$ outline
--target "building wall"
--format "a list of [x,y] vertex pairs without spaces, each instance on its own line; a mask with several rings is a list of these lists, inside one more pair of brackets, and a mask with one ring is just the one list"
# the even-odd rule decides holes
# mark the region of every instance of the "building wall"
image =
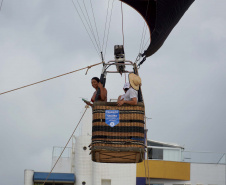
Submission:
[[[75,144],[75,167],[74,172],[75,170],[76,185],[81,185],[84,180],[87,185],[128,185],[126,184],[132,185],[136,185],[136,164],[112,164],[92,162],[89,148],[87,147],[91,144],[92,128],[92,109],[88,108],[86,113],[82,121],[82,131],[80,136],[76,137]],[[86,150],[83,149],[86,147]]]
[[196,184],[203,185],[225,185],[226,183],[225,178],[226,180],[226,169],[225,171],[226,165],[218,164],[207,164],[191,163],[191,170],[190,175],[191,173],[191,179],[188,181],[173,180],[161,179],[150,179],[150,183],[153,184],[161,184],[168,185],[185,184],[198,185]]
[[[74,146],[75,148],[74,160],[70,157],[66,158],[61,158],[55,168],[54,172],[70,173],[71,171],[75,171],[75,177],[76,185],[81,185],[83,181],[88,185],[145,185],[147,176],[151,177],[148,181],[152,184],[177,185],[181,184],[202,185],[226,185],[226,165],[220,164],[212,164],[184,163],[180,162],[149,160],[147,165],[149,165],[149,175],[146,175],[144,168],[144,163],[134,164],[122,164],[100,163],[92,162],[89,147],[91,142],[92,130],[92,109],[88,108],[85,116],[82,122],[82,131],[80,136],[76,137]],[[25,185],[33,185],[33,175],[34,171],[30,170],[25,170]],[[178,152],[170,150],[164,154],[164,158],[177,160],[180,159]],[[57,157],[52,160],[54,165]],[[174,179],[183,179],[181,180],[172,180]],[[72,166],[75,169],[71,169]]]
[[113,164],[99,163],[93,162],[93,184],[91,185],[103,185],[102,183],[103,181],[102,180],[106,179],[111,180],[111,185],[128,185],[126,184],[132,185],[136,185],[136,164]]
[[218,164],[204,164],[192,163],[191,166],[191,183],[193,184],[214,185],[225,185],[226,175],[226,170],[225,172],[226,165]]
[[140,163],[137,164],[137,177],[143,178],[146,177],[163,179],[167,179],[184,180],[190,180],[190,163],[180,162],[167,161],[159,160],[145,160],[144,162]]

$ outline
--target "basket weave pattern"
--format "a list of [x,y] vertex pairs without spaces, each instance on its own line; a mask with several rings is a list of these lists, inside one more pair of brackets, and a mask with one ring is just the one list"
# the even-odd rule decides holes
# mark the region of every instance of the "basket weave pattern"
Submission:
[[[95,160],[94,153],[97,152],[105,151],[117,152],[117,154],[121,152],[130,152],[134,155],[138,154],[143,155],[145,146],[144,145],[144,106],[141,102],[136,106],[124,105],[119,107],[114,103],[99,102],[95,102],[93,106],[93,114],[92,133],[92,137],[91,152],[93,156],[94,162]],[[113,127],[111,127],[105,123],[105,110],[119,110],[119,124]],[[109,160],[109,162],[113,162],[114,160]],[[141,159],[138,160],[141,161]]]

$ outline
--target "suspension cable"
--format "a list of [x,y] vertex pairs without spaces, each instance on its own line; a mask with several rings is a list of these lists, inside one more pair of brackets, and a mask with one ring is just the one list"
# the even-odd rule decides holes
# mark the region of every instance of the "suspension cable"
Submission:
[[143,29],[142,33],[140,46],[139,53],[141,53],[141,49],[143,45],[144,36],[144,32],[146,24],[145,25],[145,20],[147,16],[149,5],[150,0],[148,0],[147,9],[146,7],[146,12],[144,20]]
[[45,82],[46,81],[47,81],[57,78],[73,73],[81,70],[87,69],[87,71],[92,67],[96,66],[103,63],[104,62],[99,62],[101,63],[97,63],[83,68],[77,69],[79,70],[76,70],[66,73],[53,77],[40,81],[27,85],[14,89],[1,93],[0,94],[1,95],[14,91],[24,88],[34,85]]
[[105,25],[104,34],[102,45],[102,52],[103,50],[105,38],[105,35],[107,22],[108,14],[109,4],[110,0],[108,0],[108,4],[107,13],[105,21]]
[[[93,32],[92,25],[89,25],[92,23],[88,24],[90,23],[88,22],[86,17],[83,11],[79,2],[79,0],[77,0],[77,2],[81,12],[82,13],[87,25],[88,25],[88,27],[90,31],[93,36],[94,39],[98,49],[98,46],[95,36]],[[84,5],[86,11],[86,7],[84,3]],[[100,49],[98,52],[100,53]],[[84,2],[84,0],[83,0],[83,4]],[[89,16],[88,17],[89,19]]]
[[111,23],[112,12],[113,8],[114,0],[112,2],[112,4],[110,16],[110,18],[108,26],[107,38],[105,46],[104,58],[105,58],[106,52],[108,41],[109,32]]
[[[87,15],[88,21],[87,23],[89,26],[91,32],[95,40],[97,46],[99,50],[100,53],[101,51],[100,46],[97,41],[96,36],[94,33],[91,21],[90,20],[88,12],[85,4],[85,0],[83,0],[83,3],[85,11]],[[88,23],[89,22],[89,25]]]
[[100,53],[99,51],[98,53],[98,50],[95,45],[93,40],[90,35],[88,31],[82,18],[81,17],[81,16],[73,0],[71,0],[76,11],[80,18],[80,20],[81,20],[84,27],[93,45],[99,57],[101,58]]
[[148,0],[147,9],[146,7],[146,12],[144,20],[143,28],[141,40],[140,47],[140,51],[138,52],[141,52],[141,48],[143,44],[143,40],[145,27],[146,26],[145,21],[145,20],[147,16],[149,5],[150,0]]
[[146,42],[144,42],[146,38],[147,26],[148,28],[147,24],[145,27],[144,38],[143,36],[143,41],[141,49],[140,53],[141,52],[143,51],[145,47],[144,43]]
[[150,44],[151,40],[151,37],[149,37],[146,42],[143,48],[143,49],[146,48],[146,47],[148,43],[148,40]]
[[[95,17],[92,4],[92,0],[90,0],[90,3],[92,11],[94,21],[95,25],[95,27],[96,31],[99,44],[100,48],[101,46],[99,36],[97,26]],[[101,48],[100,49],[102,52]]]
[[83,113],[83,114],[80,119],[74,130],[71,135],[69,139],[61,153],[54,165],[47,177],[44,182],[43,185],[45,185],[45,184],[52,172],[58,162],[67,146],[74,134],[76,130],[84,116],[87,110],[88,106],[89,105],[86,105],[85,110]]
[[122,29],[123,43],[123,49],[124,47],[124,33],[123,20],[123,12],[122,1],[121,4],[121,8],[122,22]]
[[[146,134],[145,132],[146,138],[146,142],[145,140],[146,145],[145,143],[147,149],[146,156],[147,165],[148,171],[147,172],[148,176],[147,174],[146,179],[148,179],[149,183],[147,184],[150,185],[149,169],[148,158],[149,158],[148,155],[148,150],[147,137],[147,126],[146,128],[147,124],[147,118],[145,114],[145,130]],[[146,171],[145,169],[145,173],[146,175]],[[144,162],[145,164],[145,161]]]

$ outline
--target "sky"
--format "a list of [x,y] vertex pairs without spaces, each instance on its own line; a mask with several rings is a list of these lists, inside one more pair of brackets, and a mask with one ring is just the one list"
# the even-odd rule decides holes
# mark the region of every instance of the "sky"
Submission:
[[[226,45],[226,14],[225,10],[226,0],[197,0],[190,7],[158,52],[146,60],[139,70],[142,81],[142,89],[146,111],[147,120],[148,138],[153,140],[178,144],[184,147],[188,151],[205,151],[226,153],[226,147],[225,143],[226,137],[226,82],[226,55],[225,51]],[[0,93],[97,63],[101,61],[71,1],[53,0],[36,0],[32,1],[24,0],[4,0],[0,13]],[[24,184],[24,169],[31,169],[37,171],[49,171],[51,167],[52,153],[53,146],[64,146],[80,118],[84,105],[81,98],[90,99],[94,91],[89,80],[94,76],[100,76],[101,66],[90,68],[86,76],[85,70],[33,86],[9,93],[0,96],[0,149],[0,176],[2,184]],[[144,22],[141,16],[130,7],[123,5],[123,16],[126,60],[134,61],[139,52]],[[123,41],[122,32],[121,5],[119,1],[114,1],[108,40],[106,50],[105,61],[114,60],[113,45],[120,45]],[[108,1],[96,0],[93,6],[98,33],[102,46],[107,14]],[[122,89],[125,77],[118,74],[108,75],[106,86],[108,93],[108,100],[116,98],[123,93]],[[150,33],[146,32],[146,42]],[[91,7],[87,10],[91,15]]]

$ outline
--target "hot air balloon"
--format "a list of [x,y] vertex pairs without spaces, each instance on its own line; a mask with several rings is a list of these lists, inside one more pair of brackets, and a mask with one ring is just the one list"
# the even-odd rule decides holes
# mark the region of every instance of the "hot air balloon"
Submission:
[[[119,108],[115,102],[101,102],[96,99],[93,105],[92,142],[90,146],[91,152],[92,160],[96,162],[113,163],[136,163],[144,161],[145,145],[145,131],[144,127],[145,123],[145,108],[142,96],[141,88],[138,89],[138,105],[124,105]],[[193,2],[195,0],[120,0],[124,3],[135,9],[145,20],[150,32],[150,43],[146,50],[139,56],[144,58],[138,63],[125,60],[123,46],[117,45],[115,47],[115,60],[104,63],[100,79],[101,83],[105,86],[106,78],[107,73],[133,73],[138,75],[138,66],[142,65],[146,58],[149,57],[159,50],[175,26]],[[129,65],[133,67],[133,71],[125,71],[125,65]],[[116,66],[116,71],[106,71],[111,66]],[[96,97],[100,95],[100,90],[98,90]],[[113,121],[110,119],[114,117]]]

